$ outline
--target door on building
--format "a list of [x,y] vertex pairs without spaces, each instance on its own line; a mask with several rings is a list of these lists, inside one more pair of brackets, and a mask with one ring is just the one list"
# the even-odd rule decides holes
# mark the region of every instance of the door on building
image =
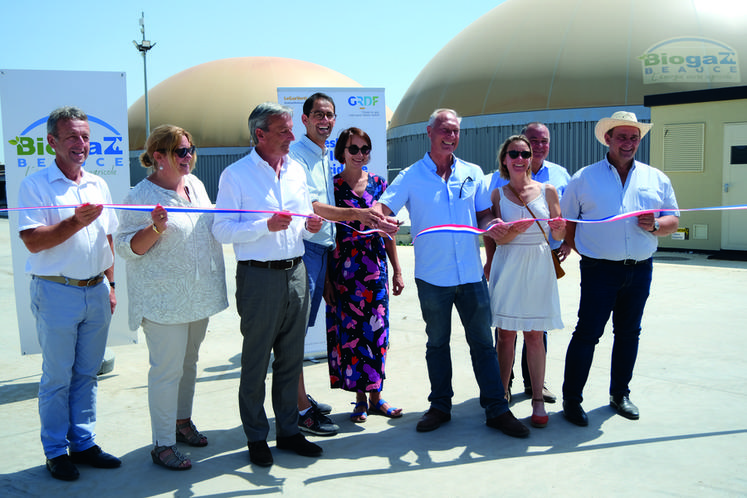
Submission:
[[[747,204],[747,123],[725,123],[724,128],[724,145],[723,186],[722,197],[724,206]],[[747,213],[743,210],[728,210],[722,212],[722,248],[729,250],[747,250]]]

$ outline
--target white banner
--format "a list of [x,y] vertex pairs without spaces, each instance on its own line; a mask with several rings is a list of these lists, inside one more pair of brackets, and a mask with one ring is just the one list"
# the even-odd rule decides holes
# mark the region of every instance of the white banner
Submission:
[[[336,122],[332,133],[326,144],[329,151],[330,167],[334,175],[342,171],[342,167],[334,158],[334,149],[341,130],[355,126],[366,132],[371,139],[372,147],[370,162],[367,167],[370,172],[387,180],[386,106],[384,88],[343,87],[311,88],[278,87],[278,103],[293,108],[294,134],[297,140],[304,136],[306,131],[301,119],[304,101],[314,93],[321,92],[332,98],[335,104]],[[306,357],[326,356],[327,352],[325,307],[322,301],[314,326],[308,330],[305,346]]]
[[[130,188],[128,132],[125,73],[121,72],[96,72],[0,70],[0,107],[2,115],[8,207],[18,207],[18,188],[23,177],[54,163],[54,151],[47,144],[46,120],[51,111],[66,104],[81,108],[88,115],[91,134],[90,153],[84,166],[86,170],[102,177],[107,181],[114,203],[121,203]],[[25,263],[30,254],[18,236],[18,213],[10,212],[9,220],[15,292],[21,350],[22,354],[39,353],[35,322],[30,309],[29,276],[25,272]],[[138,335],[127,327],[127,293],[124,262],[115,259],[115,277],[118,303],[111,324],[108,345],[135,343]]]

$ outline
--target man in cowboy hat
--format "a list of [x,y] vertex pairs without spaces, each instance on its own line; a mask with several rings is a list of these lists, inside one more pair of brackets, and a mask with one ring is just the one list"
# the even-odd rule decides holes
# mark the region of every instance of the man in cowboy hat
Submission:
[[629,398],[629,386],[637,354],[642,315],[650,288],[652,273],[652,256],[657,248],[657,237],[667,236],[677,230],[679,219],[674,191],[668,178],[661,171],[634,160],[639,143],[653,125],[639,122],[632,112],[620,111],[596,123],[595,137],[610,149],[604,159],[581,169],[572,177],[561,200],[561,210],[566,219],[595,220],[624,213],[649,209],[653,212],[605,223],[567,223],[566,242],[581,255],[581,293],[577,324],[567,351],[563,389],[564,418],[579,426],[588,426],[588,417],[581,406],[583,389],[588,377],[595,347],[603,333],[606,324],[612,314],[614,338],[611,363],[610,406],[621,415],[632,420],[639,419],[639,411]]

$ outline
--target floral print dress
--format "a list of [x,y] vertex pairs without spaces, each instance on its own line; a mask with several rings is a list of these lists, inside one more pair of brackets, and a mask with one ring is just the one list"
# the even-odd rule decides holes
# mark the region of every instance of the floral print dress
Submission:
[[[337,224],[336,247],[331,255],[328,267],[329,278],[332,283],[336,305],[326,307],[328,359],[331,387],[354,392],[380,391],[385,377],[385,363],[388,346],[388,282],[387,261],[384,241],[381,234],[363,235],[345,226]],[[372,206],[381,196],[387,185],[382,178],[369,174],[367,186],[362,196],[358,196],[337,174],[333,181],[336,207],[368,208]],[[345,223],[358,229],[364,229],[359,221]]]

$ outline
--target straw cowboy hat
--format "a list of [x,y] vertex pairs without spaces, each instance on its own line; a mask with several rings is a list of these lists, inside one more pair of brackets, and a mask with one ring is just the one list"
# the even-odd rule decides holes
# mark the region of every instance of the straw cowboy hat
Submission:
[[601,144],[606,145],[605,136],[606,133],[613,128],[619,126],[630,126],[637,127],[640,131],[640,138],[642,139],[649,131],[653,125],[649,123],[644,123],[638,122],[635,113],[624,111],[617,111],[609,118],[603,118],[596,124],[595,131],[595,135],[597,139]]

